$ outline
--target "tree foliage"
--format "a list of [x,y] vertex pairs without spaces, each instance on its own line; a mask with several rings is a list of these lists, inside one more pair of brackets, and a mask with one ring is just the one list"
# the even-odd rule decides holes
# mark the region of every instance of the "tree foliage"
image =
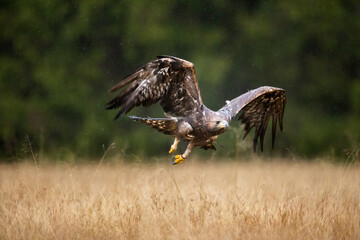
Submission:
[[[132,153],[156,154],[167,149],[170,139],[124,118],[117,122],[111,121],[116,112],[106,112],[103,105],[112,97],[106,93],[110,87],[130,73],[138,66],[162,54],[174,55],[192,61],[196,67],[201,92],[205,103],[212,108],[220,108],[226,99],[231,99],[250,89],[265,85],[281,87],[287,91],[288,102],[285,114],[285,132],[277,139],[276,148],[279,153],[286,153],[287,149],[301,156],[313,156],[330,153],[344,157],[346,151],[360,143],[360,34],[360,4],[356,0],[287,1],[283,0],[271,1],[151,1],[147,0],[123,1],[98,0],[90,1],[68,1],[16,0],[0,2],[0,141],[1,155],[8,158],[19,154],[26,136],[33,140],[34,146],[49,154],[60,154],[71,151],[83,156],[96,156],[102,153],[102,146],[113,142]],[[219,152],[230,155],[234,153],[235,134],[227,133],[229,137],[218,139],[227,148]],[[136,109],[132,114],[156,116],[162,116],[161,108],[156,107]],[[233,124],[234,129],[238,128],[238,124]]]

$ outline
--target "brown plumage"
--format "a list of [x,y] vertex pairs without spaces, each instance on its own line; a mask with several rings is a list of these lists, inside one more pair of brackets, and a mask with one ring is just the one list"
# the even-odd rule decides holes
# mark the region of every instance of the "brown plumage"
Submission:
[[[195,146],[200,146],[205,149],[215,149],[213,143],[219,135],[226,131],[231,120],[241,111],[239,118],[245,126],[244,139],[253,127],[255,127],[255,133],[253,141],[253,150],[256,151],[257,142],[260,137],[260,146],[263,151],[263,142],[269,119],[272,118],[272,148],[274,144],[277,121],[279,121],[280,131],[283,127],[283,117],[286,100],[284,89],[264,86],[250,91],[230,101],[222,108],[216,112],[209,109],[202,102],[193,64],[185,60],[169,56],[159,56],[158,58],[142,66],[129,76],[108,91],[113,92],[123,89],[117,96],[107,103],[107,109],[120,108],[115,120],[138,105],[148,106],[159,101],[166,114],[167,118],[142,118],[131,116],[134,120],[143,122],[163,133],[174,136],[175,140],[169,152],[171,153],[175,151],[180,140],[189,142],[186,151],[181,155],[173,156],[171,163],[175,164],[183,162]],[[169,116],[169,112],[175,116]]]
[[107,109],[117,108],[121,106],[121,109],[115,119],[130,111],[133,107],[141,105],[148,106],[160,100],[160,104],[165,112],[170,112],[178,116],[184,117],[195,111],[199,110],[203,103],[200,94],[193,64],[184,60],[172,57],[159,57],[159,59],[149,62],[141,67],[133,74],[129,76],[108,91],[113,92],[125,87],[123,91],[107,104]]

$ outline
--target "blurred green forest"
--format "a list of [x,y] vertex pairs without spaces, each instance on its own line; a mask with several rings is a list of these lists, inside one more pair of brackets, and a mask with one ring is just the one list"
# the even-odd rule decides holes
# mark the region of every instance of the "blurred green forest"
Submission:
[[[251,89],[266,85],[285,88],[288,98],[284,119],[284,132],[277,135],[274,151],[271,151],[270,134],[266,136],[265,155],[294,155],[309,158],[324,156],[334,156],[345,159],[348,154],[360,149],[360,2],[356,0],[277,1],[237,1],[233,0],[213,1],[174,1],[136,0],[128,1],[94,0],[90,1],[40,0],[2,0],[0,4],[0,154],[2,161],[12,161],[22,156],[26,145],[30,142],[34,152],[60,158],[69,154],[89,158],[102,156],[104,148],[115,142],[117,152],[142,156],[165,156],[173,139],[143,125],[130,121],[126,116],[117,121],[112,121],[117,111],[106,111],[104,105],[114,96],[107,93],[108,89],[134,71],[136,67],[162,54],[178,56],[195,63],[201,94],[206,105],[215,110],[223,106],[226,100],[231,99]],[[217,139],[224,148],[219,147],[216,156],[236,157],[239,153],[250,153],[251,136],[241,143],[240,124],[234,121],[230,130]],[[162,109],[157,105],[147,108],[136,108],[130,115],[163,117]],[[196,149],[196,153],[211,156],[212,152]]]

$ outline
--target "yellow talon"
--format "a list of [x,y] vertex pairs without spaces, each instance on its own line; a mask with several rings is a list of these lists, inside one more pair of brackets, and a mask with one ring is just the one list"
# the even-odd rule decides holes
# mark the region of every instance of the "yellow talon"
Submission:
[[170,154],[176,151],[177,148],[172,146],[171,147],[169,151],[169,155]]
[[186,158],[183,158],[182,155],[176,155],[172,157],[171,162],[173,165],[182,163]]

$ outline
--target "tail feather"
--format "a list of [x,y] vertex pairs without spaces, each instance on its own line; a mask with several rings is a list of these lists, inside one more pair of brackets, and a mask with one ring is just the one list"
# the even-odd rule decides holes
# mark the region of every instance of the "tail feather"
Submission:
[[173,118],[144,118],[133,116],[128,116],[135,121],[139,121],[144,123],[153,128],[165,134],[170,135],[176,135],[177,130],[178,126],[178,122],[177,119]]

